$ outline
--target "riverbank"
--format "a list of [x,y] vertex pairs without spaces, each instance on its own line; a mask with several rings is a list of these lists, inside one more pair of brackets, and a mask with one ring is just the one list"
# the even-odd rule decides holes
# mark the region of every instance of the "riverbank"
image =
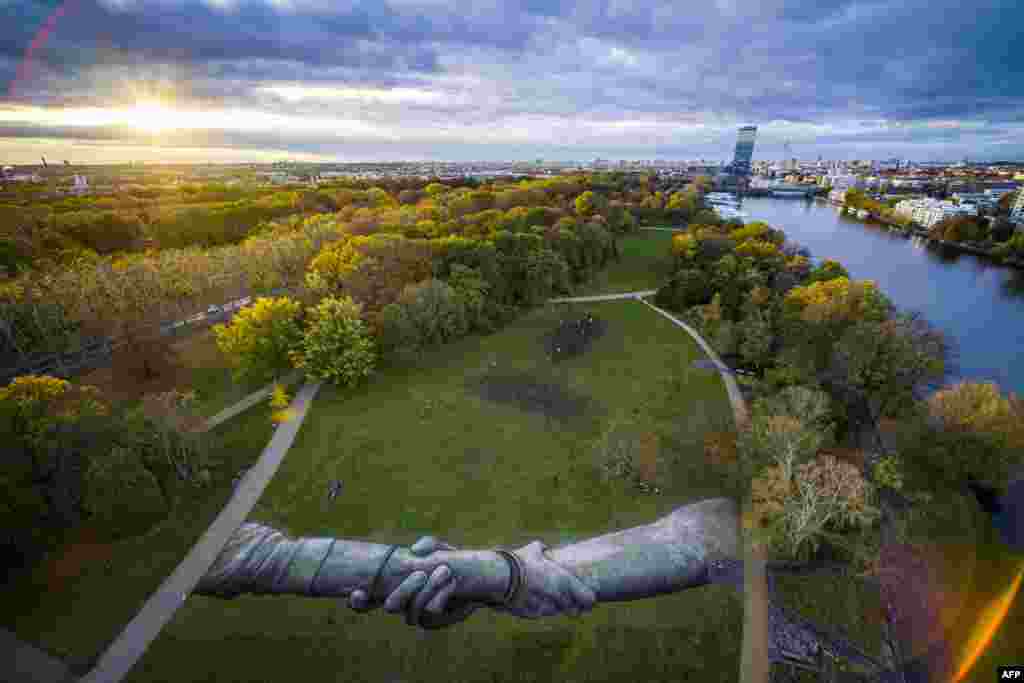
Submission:
[[843,213],[847,218],[859,220],[868,223],[874,223],[887,226],[893,232],[908,237],[919,237],[930,243],[940,245],[947,248],[987,258],[998,264],[1024,270],[1024,259],[1008,257],[1002,257],[994,253],[994,249],[989,249],[961,242],[956,242],[932,238],[925,229],[918,227],[904,226],[880,215],[870,212],[863,218],[857,215],[851,207],[836,204],[821,197],[817,197],[832,205],[843,208]]
[[878,224],[868,224],[838,212],[830,203],[746,197],[742,205],[748,221],[762,221],[785,231],[788,238],[806,247],[819,259],[831,258],[841,261],[855,279],[871,279],[903,310],[918,311],[947,335],[957,350],[949,380],[994,381],[1005,390],[1024,394],[1024,356],[1019,351],[1024,345],[1024,270],[1000,264],[987,257],[953,248],[926,248],[926,239]]

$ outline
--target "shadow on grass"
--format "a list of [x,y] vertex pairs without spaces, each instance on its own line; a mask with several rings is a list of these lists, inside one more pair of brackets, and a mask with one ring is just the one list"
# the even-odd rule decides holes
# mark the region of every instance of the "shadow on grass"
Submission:
[[480,397],[492,402],[512,404],[527,412],[537,413],[549,418],[564,422],[585,416],[595,401],[588,397],[577,394],[561,384],[543,381],[526,372],[512,372],[510,373],[489,373],[475,379],[471,379],[469,385]]

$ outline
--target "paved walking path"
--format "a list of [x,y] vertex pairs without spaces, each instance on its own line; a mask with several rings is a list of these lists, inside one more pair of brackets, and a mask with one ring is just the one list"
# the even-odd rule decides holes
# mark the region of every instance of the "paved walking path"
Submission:
[[648,296],[652,296],[656,294],[658,290],[644,290],[624,293],[573,297],[566,297],[549,299],[547,303],[579,303],[596,302],[616,300],[637,299]]
[[[209,431],[252,407],[271,395],[274,387],[272,383],[250,394],[238,402],[226,408],[210,418],[206,421],[203,431]],[[282,378],[281,383],[287,386],[301,379],[303,371],[296,370]]]
[[[744,566],[749,569],[743,573],[744,589],[744,618],[742,659],[740,667],[740,683],[768,683],[770,668],[771,641],[769,617],[771,613],[766,566],[766,549],[762,546],[744,542]],[[664,310],[641,298],[656,293],[647,291],[587,297],[575,297],[551,300],[556,303],[562,303],[635,299],[654,310],[688,333],[714,363],[725,385],[732,409],[737,430],[744,430],[749,424],[749,411],[735,378],[714,350],[694,328]]]
[[103,654],[92,670],[81,679],[82,683],[115,683],[123,678],[143,654],[211,565],[232,533],[243,523],[262,494],[294,441],[313,399],[321,386],[320,382],[304,384],[291,404],[294,417],[279,426],[257,462],[245,475],[226,506],[176,569],[161,585]]
[[22,641],[13,633],[0,627],[0,662],[4,662],[2,676],[11,683],[66,683],[76,680],[65,663],[32,645]]
[[673,228],[651,227],[641,227],[640,230],[655,231],[678,232],[687,232],[687,228]]
[[749,422],[749,412],[737,382],[732,372],[728,371],[728,366],[724,364],[712,347],[707,343],[699,333],[686,323],[678,319],[666,311],[640,298],[643,304],[654,310],[687,332],[702,349],[709,358],[714,362],[725,385],[730,403],[733,410],[737,430],[745,429]]

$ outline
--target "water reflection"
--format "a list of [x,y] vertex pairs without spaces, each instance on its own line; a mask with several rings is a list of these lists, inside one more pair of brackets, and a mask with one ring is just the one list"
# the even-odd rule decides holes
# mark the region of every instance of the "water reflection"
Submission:
[[866,223],[839,213],[835,207],[823,202],[750,197],[743,199],[742,208],[749,221],[762,220],[784,230],[789,238],[808,247],[816,259],[835,258],[843,262],[854,277],[874,280],[901,308],[920,311],[935,325],[946,332],[959,350],[957,368],[959,377],[996,381],[1004,388],[1024,394],[1024,297],[1024,272],[1000,266],[988,259],[930,243],[916,236],[909,238],[882,225]]

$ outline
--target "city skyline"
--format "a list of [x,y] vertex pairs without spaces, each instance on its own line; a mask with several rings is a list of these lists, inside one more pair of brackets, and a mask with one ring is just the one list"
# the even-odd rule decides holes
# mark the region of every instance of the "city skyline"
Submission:
[[310,0],[192,0],[175,4],[145,0],[73,0],[66,2],[7,3],[16,20],[0,26],[0,161],[30,165],[44,155],[86,163],[138,161],[198,162],[339,161],[559,161],[605,159],[729,160],[740,125],[758,125],[757,159],[779,159],[788,140],[797,158],[953,160],[1024,160],[1024,60],[1012,58],[1013,2],[990,0],[973,6],[964,22],[947,21],[962,6],[936,7],[934,3],[774,2],[753,5],[723,1],[684,11],[668,3],[492,1],[465,13],[430,0],[355,1],[329,4]]

